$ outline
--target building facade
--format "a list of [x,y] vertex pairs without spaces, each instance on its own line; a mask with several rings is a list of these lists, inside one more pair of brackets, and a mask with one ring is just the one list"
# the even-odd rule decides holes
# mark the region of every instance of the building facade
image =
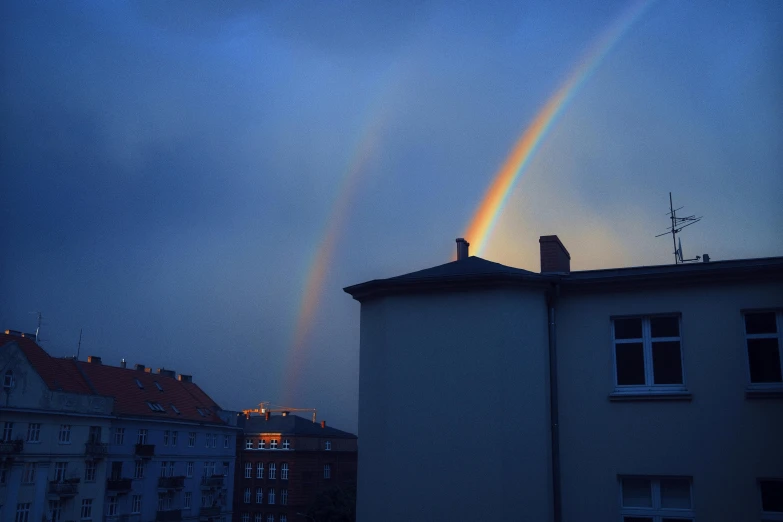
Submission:
[[[669,522],[674,520],[737,521],[783,520],[783,371],[781,354],[783,323],[783,257],[571,272],[569,253],[555,235],[541,237],[542,270],[538,274],[463,255],[457,261],[400,277],[359,284],[345,290],[361,303],[361,338],[359,426],[364,440],[359,466],[357,518],[360,522],[397,520],[492,520]],[[410,415],[411,404],[427,415]]]
[[239,416],[239,424],[243,429],[243,436],[238,440],[236,476],[234,522],[293,522],[307,519],[309,510],[320,494],[332,490],[346,490],[355,489],[357,464],[357,436],[328,426],[323,421],[319,423],[288,413],[273,415],[268,412],[263,415]]
[[4,378],[1,412],[4,444],[0,445],[3,461],[0,489],[0,512],[3,521],[28,522],[44,519],[54,522],[77,520],[102,520],[121,522],[200,520],[230,520],[232,516],[233,482],[237,432],[235,412],[225,412],[187,376],[160,368],[156,373],[140,364],[133,369],[104,365],[99,357],[91,356],[87,362],[51,357],[32,340],[9,332],[0,339],[0,372]]

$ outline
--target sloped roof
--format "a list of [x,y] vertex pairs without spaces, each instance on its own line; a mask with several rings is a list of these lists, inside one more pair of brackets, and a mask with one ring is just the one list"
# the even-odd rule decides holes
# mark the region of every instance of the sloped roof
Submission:
[[[155,418],[206,423],[225,424],[216,413],[220,408],[198,385],[160,374],[68,359],[52,357],[30,338],[0,333],[0,348],[13,343],[20,347],[27,359],[51,390],[82,394],[93,394],[114,397],[114,414],[122,416],[139,416]],[[147,402],[160,404],[164,411],[153,411]],[[157,381],[162,391],[155,385]],[[142,386],[138,387],[137,379]]]
[[82,394],[93,394],[90,386],[77,369],[73,360],[56,358],[52,357],[31,338],[16,336],[0,332],[0,347],[12,343],[16,344],[22,351],[31,364],[50,390]]
[[284,435],[341,438],[357,438],[356,435],[328,426],[322,428],[319,422],[314,423],[310,420],[293,414],[284,415],[270,415],[269,421],[263,416],[252,416],[248,419],[240,415],[238,424],[242,426],[245,434],[250,434],[265,433],[269,432]]

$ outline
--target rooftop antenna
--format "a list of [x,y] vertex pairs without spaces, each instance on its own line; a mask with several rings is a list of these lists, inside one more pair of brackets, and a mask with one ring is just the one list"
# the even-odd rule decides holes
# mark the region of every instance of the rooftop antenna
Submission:
[[78,343],[76,359],[78,360],[79,359],[81,343],[82,339],[82,328],[80,328],[80,334]]
[[40,330],[42,323],[42,314],[39,310],[39,312],[30,312],[30,314],[36,314],[37,316],[37,327],[35,333],[35,341],[38,345],[39,341],[39,338]]
[[681,240],[676,236],[680,231],[685,228],[700,221],[703,216],[697,217],[693,215],[682,217],[677,217],[676,212],[685,207],[680,207],[676,209],[673,206],[671,191],[669,194],[670,204],[670,212],[666,213],[670,216],[671,221],[671,225],[665,232],[654,237],[660,237],[671,234],[673,242],[675,260],[675,264],[682,264],[687,262],[700,261],[701,255],[691,259],[683,259]]

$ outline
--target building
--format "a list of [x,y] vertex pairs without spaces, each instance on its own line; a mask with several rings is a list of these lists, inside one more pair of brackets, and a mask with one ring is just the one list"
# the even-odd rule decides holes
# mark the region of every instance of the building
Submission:
[[235,412],[225,412],[186,375],[177,375],[171,370],[160,369],[155,373],[141,364],[132,369],[104,365],[99,357],[90,356],[87,362],[52,357],[26,335],[9,331],[0,335],[0,373],[5,381],[0,396],[3,433],[0,456],[3,460],[0,478],[0,519],[20,522],[41,521],[99,520],[131,522],[195,520],[230,520],[232,515],[233,482],[237,429]]
[[243,426],[244,436],[239,441],[237,452],[234,522],[293,522],[306,519],[306,513],[321,493],[337,488],[355,488],[357,461],[357,436],[328,426],[323,420],[319,423],[285,412],[277,416],[267,412],[262,415],[239,416],[239,425]]
[[781,362],[783,319],[783,257],[571,272],[569,252],[555,235],[540,238],[541,273],[534,273],[467,256],[467,242],[459,239],[457,261],[398,277],[372,281],[345,288],[361,305],[361,338],[359,427],[364,441],[359,466],[357,517],[358,522],[457,520],[485,520],[670,522],[674,520],[749,521],[783,520],[783,385]]

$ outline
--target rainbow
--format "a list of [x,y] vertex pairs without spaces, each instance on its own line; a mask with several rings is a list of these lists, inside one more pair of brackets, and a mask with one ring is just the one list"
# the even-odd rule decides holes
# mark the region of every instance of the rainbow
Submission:
[[478,254],[482,252],[510,193],[516,181],[529,163],[541,142],[553,124],[584,83],[593,73],[611,50],[642,15],[655,0],[639,0],[624,12],[599,36],[586,54],[584,58],[561,86],[549,99],[517,141],[502,166],[497,172],[479,205],[467,229],[465,236]]
[[375,156],[389,113],[382,97],[379,101],[380,109],[368,111],[370,119],[364,126],[342,179],[338,193],[320,241],[309,264],[292,341],[288,356],[287,367],[282,385],[282,400],[286,404],[295,402],[301,374],[307,359],[307,344],[322,295],[324,286],[341,234],[349,215],[351,206],[358,190],[361,175],[365,170],[368,162]]

